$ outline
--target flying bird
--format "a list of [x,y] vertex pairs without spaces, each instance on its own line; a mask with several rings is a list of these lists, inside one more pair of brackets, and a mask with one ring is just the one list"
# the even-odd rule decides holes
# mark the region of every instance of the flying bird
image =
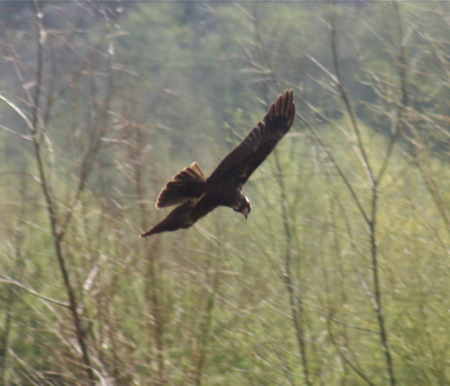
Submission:
[[243,186],[254,171],[267,157],[290,128],[293,122],[295,114],[295,107],[292,90],[286,90],[283,94],[279,95],[275,102],[271,104],[263,120],[256,125],[239,145],[230,152],[219,164],[209,177],[205,177],[196,161],[179,172],[168,182],[160,193],[156,201],[156,208],[159,209],[178,204],[162,221],[140,236],[144,237],[161,232],[172,231],[191,226],[218,206],[227,206],[247,217],[251,210],[250,200],[242,192]]

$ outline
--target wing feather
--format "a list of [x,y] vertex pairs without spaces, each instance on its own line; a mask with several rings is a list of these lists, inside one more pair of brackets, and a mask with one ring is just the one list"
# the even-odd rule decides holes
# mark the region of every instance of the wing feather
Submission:
[[199,198],[204,194],[206,187],[206,180],[197,162],[193,162],[190,166],[185,168],[175,175],[173,176],[172,180],[168,182],[158,196],[156,202],[156,208],[160,209],[169,206],[183,203],[193,198]]
[[265,116],[238,146],[227,155],[218,165],[207,181],[213,183],[226,182],[235,185],[244,184],[255,170],[266,158],[273,150],[281,138],[285,135],[292,125],[295,114],[295,105],[293,101],[293,94],[292,90],[286,90],[283,94],[279,95],[276,101],[271,104]]
[[214,198],[205,195],[199,199],[192,199],[181,204],[174,209],[161,221],[149,230],[138,237],[142,238],[153,234],[181,229],[188,228],[218,206],[218,205]]

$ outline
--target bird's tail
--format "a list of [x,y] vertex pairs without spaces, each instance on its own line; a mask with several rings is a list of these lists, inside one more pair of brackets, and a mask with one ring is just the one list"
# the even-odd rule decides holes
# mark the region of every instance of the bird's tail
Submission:
[[156,208],[163,208],[168,206],[180,204],[194,198],[200,198],[205,192],[206,184],[206,180],[198,164],[194,161],[190,166],[185,168],[175,175],[170,182],[168,182],[157,198],[156,204]]

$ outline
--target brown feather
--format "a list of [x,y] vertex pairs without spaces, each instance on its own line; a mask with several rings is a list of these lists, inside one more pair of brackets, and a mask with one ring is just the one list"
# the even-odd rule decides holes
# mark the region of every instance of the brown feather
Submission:
[[254,171],[265,159],[273,150],[281,138],[285,135],[292,125],[295,115],[295,105],[293,101],[293,94],[292,90],[287,90],[279,96],[275,102],[271,104],[265,116],[238,146],[233,149],[219,164],[207,180],[210,184],[219,181],[227,181],[227,183],[235,187],[243,185]]
[[172,181],[169,181],[159,195],[156,201],[156,208],[160,209],[169,206],[183,203],[193,198],[199,198],[204,192],[206,185],[206,180],[198,164],[194,161],[190,166],[185,168],[175,175],[173,176]]

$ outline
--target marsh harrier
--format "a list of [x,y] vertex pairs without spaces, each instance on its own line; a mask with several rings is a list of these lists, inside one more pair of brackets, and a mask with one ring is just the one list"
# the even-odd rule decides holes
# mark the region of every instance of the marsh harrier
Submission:
[[238,146],[231,151],[219,164],[209,177],[206,179],[196,161],[175,175],[166,185],[157,198],[156,205],[158,209],[174,205],[179,205],[167,215],[162,221],[140,236],[144,237],[161,232],[172,231],[191,226],[218,206],[227,206],[247,217],[251,209],[250,201],[242,192],[243,186],[254,171],[267,157],[290,128],[293,122],[295,113],[295,107],[292,90],[286,90],[283,94],[279,95],[275,102],[271,104],[265,116]]

